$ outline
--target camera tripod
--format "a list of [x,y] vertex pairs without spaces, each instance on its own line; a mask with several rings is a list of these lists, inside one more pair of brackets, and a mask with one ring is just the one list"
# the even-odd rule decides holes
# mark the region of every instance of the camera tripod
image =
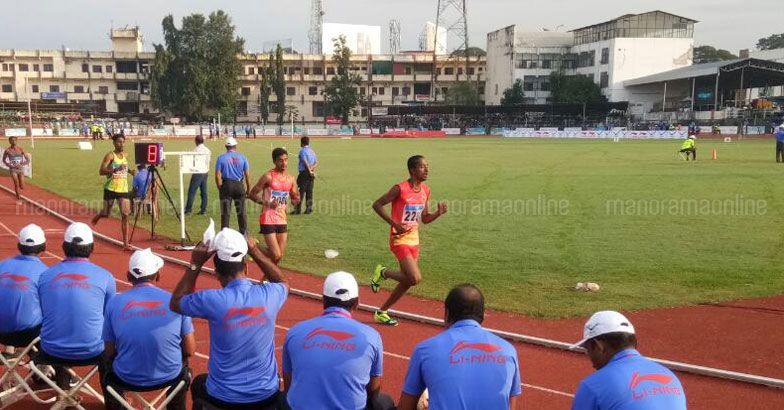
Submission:
[[[143,207],[143,200],[150,195],[155,193],[158,186],[161,187],[169,204],[173,209],[177,209],[171,196],[160,174],[156,165],[147,165],[148,174],[145,183],[145,191],[142,201],[138,202],[134,208],[135,214],[133,227],[129,239],[129,243],[132,242],[134,233],[138,223],[139,217]],[[161,211],[156,207],[157,197],[152,198],[151,209],[151,239],[155,239],[156,216]],[[179,222],[180,218],[179,213],[175,212],[175,216]],[[186,230],[186,236],[189,242],[190,238]]]

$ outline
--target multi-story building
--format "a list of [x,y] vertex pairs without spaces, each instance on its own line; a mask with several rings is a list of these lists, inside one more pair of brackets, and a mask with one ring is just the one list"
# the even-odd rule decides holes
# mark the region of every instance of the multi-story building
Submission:
[[694,43],[693,36],[695,20],[659,11],[638,14],[628,14],[609,21],[573,30],[567,33],[553,32],[526,32],[512,26],[489,33],[487,44],[487,66],[488,74],[485,100],[489,104],[499,103],[505,89],[519,79],[523,81],[527,99],[537,103],[547,103],[549,96],[549,76],[551,72],[560,70],[569,75],[579,74],[586,75],[601,87],[604,94],[611,101],[630,101],[630,92],[623,86],[624,81],[691,65]]
[[[156,112],[150,97],[149,70],[155,53],[142,51],[142,37],[138,28],[112,30],[112,51],[28,50],[0,50],[0,101],[25,102],[29,100],[56,103],[92,103],[96,112],[135,114]],[[409,52],[395,55],[352,55],[352,71],[361,77],[362,83],[358,91],[365,102],[355,110],[352,121],[365,121],[368,116],[368,108],[405,104],[420,104],[431,101],[431,88],[434,78],[432,53]],[[287,104],[295,107],[301,121],[313,123],[324,122],[326,110],[323,93],[326,85],[335,75],[335,66],[330,55],[284,54]],[[260,122],[260,74],[269,62],[269,53],[248,53],[239,56],[242,67],[237,120],[244,122]],[[463,57],[438,56],[435,61],[436,99],[442,99],[452,84],[470,79],[478,84],[481,96],[484,92],[485,58],[470,57],[467,65]]]

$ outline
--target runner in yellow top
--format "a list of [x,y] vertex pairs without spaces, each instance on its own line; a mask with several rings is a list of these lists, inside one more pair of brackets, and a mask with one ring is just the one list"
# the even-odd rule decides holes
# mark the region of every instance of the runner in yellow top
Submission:
[[124,248],[129,249],[128,238],[131,187],[128,180],[128,175],[135,175],[136,171],[129,165],[124,149],[125,138],[122,135],[118,134],[112,138],[114,147],[114,151],[107,153],[104,157],[100,166],[99,175],[107,176],[107,180],[104,186],[104,205],[102,210],[92,218],[92,224],[96,225],[100,219],[110,215],[114,201],[117,200],[120,209],[121,219],[121,225]]

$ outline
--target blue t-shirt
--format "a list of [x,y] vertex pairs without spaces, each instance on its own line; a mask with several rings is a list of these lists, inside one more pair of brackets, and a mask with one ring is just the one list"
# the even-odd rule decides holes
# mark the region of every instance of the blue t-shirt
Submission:
[[106,270],[86,259],[76,258],[68,258],[43,272],[39,280],[39,292],[42,314],[41,346],[46,353],[59,358],[77,360],[89,359],[98,355],[103,351],[102,335],[105,305],[116,294],[116,285],[114,277]]
[[572,405],[572,410],[587,410],[591,409],[602,410],[683,410],[687,409],[684,391],[677,377],[667,368],[649,359],[642,357],[635,349],[628,349],[618,353],[603,367],[584,379],[579,386]]
[[143,168],[137,172],[133,179],[133,188],[135,197],[140,199],[144,198],[144,197],[147,192],[147,187],[148,183],[149,171],[145,168]]
[[182,337],[194,332],[191,318],[172,312],[169,307],[171,294],[148,283],[142,283],[125,292],[118,295],[110,301],[106,308],[103,336],[104,342],[114,342],[117,354],[113,364],[113,371],[123,381],[132,385],[146,387],[162,384],[177,377],[182,369]]
[[778,130],[775,135],[778,142],[784,142],[784,130]]
[[242,181],[244,177],[244,173],[249,169],[247,160],[245,156],[235,151],[229,151],[217,157],[215,169],[216,172],[221,172],[223,181],[224,180]]
[[270,283],[259,285],[252,284],[248,279],[238,279],[229,283],[225,288],[200,291],[183,297],[180,302],[182,313],[188,316],[204,318],[209,321],[210,337],[210,355],[206,388],[210,396],[229,403],[248,403],[267,399],[279,390],[279,383],[275,352],[274,334],[277,315],[288,295],[288,289],[284,284]]
[[460,320],[441,333],[418,344],[413,352],[402,391],[413,396],[419,396],[426,387],[429,393],[429,408],[433,410],[476,409],[509,409],[509,397],[521,395],[521,385],[517,352],[510,343],[484,329],[475,320]]
[[298,158],[299,158],[298,165],[298,171],[303,172],[307,170],[305,163],[305,161],[312,166],[317,161],[317,157],[315,153],[309,146],[305,146],[300,150]]
[[383,364],[383,348],[380,335],[376,330],[351,318],[351,314],[342,308],[332,307],[326,309],[323,315],[297,324],[289,330],[283,346],[282,363],[284,373],[293,374],[291,385],[287,394],[287,401],[292,409],[365,409],[367,401],[367,386],[371,377],[381,376]]
[[32,328],[41,324],[42,317],[38,293],[38,282],[40,274],[48,268],[37,256],[20,255],[0,261],[0,333],[9,333]]

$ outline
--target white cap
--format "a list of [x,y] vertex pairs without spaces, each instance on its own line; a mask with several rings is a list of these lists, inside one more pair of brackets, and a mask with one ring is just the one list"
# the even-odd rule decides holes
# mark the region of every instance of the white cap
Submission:
[[338,299],[342,301],[347,301],[358,297],[358,285],[353,275],[347,272],[339,271],[328,275],[324,282],[323,295],[327,297]]
[[225,146],[230,147],[236,146],[237,144],[237,140],[233,137],[227,137],[225,141]]
[[692,135],[689,135],[688,138],[692,139],[696,139],[696,137],[693,133]]
[[133,253],[129,261],[129,274],[138,279],[139,278],[154,275],[163,267],[164,263],[163,259],[153,253],[150,248],[142,250],[138,250]]
[[610,333],[622,333],[635,334],[634,328],[630,321],[622,314],[614,311],[599,311],[593,315],[586,323],[584,327],[583,339],[576,343],[572,348],[580,347],[589,340],[598,336]]
[[248,252],[248,247],[246,238],[238,231],[228,228],[223,228],[215,237],[212,242],[210,248],[216,250],[218,259],[227,262],[241,262]]
[[[75,222],[70,225],[66,230],[64,234],[64,241],[70,243],[74,243],[79,245],[83,245],[92,244],[94,240],[93,237],[93,233],[90,227],[83,223],[79,222]],[[76,238],[82,239],[79,242],[73,242]]]
[[44,232],[40,226],[33,224],[29,224],[21,229],[18,236],[19,245],[34,246],[44,244],[46,241]]

